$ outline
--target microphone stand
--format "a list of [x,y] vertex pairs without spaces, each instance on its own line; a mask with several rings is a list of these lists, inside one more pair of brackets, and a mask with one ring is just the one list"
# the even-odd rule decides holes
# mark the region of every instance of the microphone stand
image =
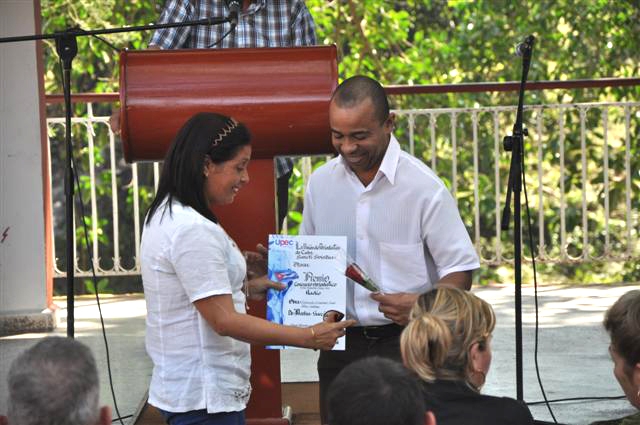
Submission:
[[516,119],[511,136],[505,136],[503,140],[504,150],[512,152],[505,205],[502,216],[501,229],[506,232],[509,228],[511,195],[513,192],[514,206],[514,225],[513,232],[514,254],[515,296],[515,324],[516,346],[516,369],[517,399],[523,402],[523,380],[522,339],[522,301],[521,286],[522,274],[521,270],[522,260],[521,229],[521,199],[523,164],[523,138],[528,135],[527,129],[523,127],[523,103],[525,87],[531,60],[533,46],[535,39],[532,34],[516,47],[516,54],[522,57],[522,73]]
[[72,158],[73,150],[71,135],[71,86],[70,86],[72,62],[77,53],[77,37],[128,32],[134,32],[164,28],[171,28],[202,25],[217,25],[232,21],[228,18],[213,17],[198,20],[170,23],[116,28],[88,31],[75,27],[57,33],[0,38],[0,43],[42,40],[47,39],[55,39],[56,51],[63,65],[63,88],[65,104],[65,141],[66,149],[64,186],[65,190],[66,251],[67,313],[67,336],[74,339],[74,277],[75,265],[73,249],[74,234],[73,229],[73,204],[74,188],[73,183],[75,175]]

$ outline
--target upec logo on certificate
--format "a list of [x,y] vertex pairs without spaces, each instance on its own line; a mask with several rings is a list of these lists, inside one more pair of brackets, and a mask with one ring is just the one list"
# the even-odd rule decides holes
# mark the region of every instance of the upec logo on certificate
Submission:
[[[308,236],[270,235],[268,245],[268,279],[284,284],[286,288],[281,291],[270,289],[267,294],[267,319],[273,322],[286,325],[302,327],[310,326],[322,321],[325,313],[332,310],[345,314],[346,304],[346,278],[344,272],[346,265],[345,256],[347,241],[345,236]],[[345,338],[341,337],[333,350],[345,350]],[[285,346],[269,346],[268,348],[276,349],[293,348]]]

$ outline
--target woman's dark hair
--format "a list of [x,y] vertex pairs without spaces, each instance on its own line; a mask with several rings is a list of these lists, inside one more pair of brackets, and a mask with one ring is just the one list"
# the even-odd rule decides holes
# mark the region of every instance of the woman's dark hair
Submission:
[[186,122],[178,132],[165,157],[156,195],[148,211],[146,222],[148,224],[164,200],[168,197],[165,209],[168,205],[170,215],[173,197],[183,204],[191,207],[208,219],[217,223],[217,218],[210,209],[204,193],[205,178],[203,173],[205,157],[208,156],[212,162],[218,164],[230,160],[239,152],[240,148],[250,143],[250,135],[248,129],[242,124],[237,122],[231,118],[217,113],[202,112],[194,115]]

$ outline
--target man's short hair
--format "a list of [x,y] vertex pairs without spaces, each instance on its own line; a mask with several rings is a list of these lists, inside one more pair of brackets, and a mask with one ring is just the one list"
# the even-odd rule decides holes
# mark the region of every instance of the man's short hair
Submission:
[[8,377],[8,422],[12,425],[92,425],[98,422],[100,413],[99,404],[99,381],[95,360],[89,348],[73,339],[57,337],[47,337],[23,353],[12,363]]
[[377,357],[370,357],[355,362],[346,367],[336,378],[330,386],[328,397],[328,411],[329,425],[424,425],[426,412],[425,401],[421,384],[416,376],[403,367],[401,363],[388,359]]
[[375,116],[381,124],[385,122],[389,116],[390,109],[387,97],[383,87],[374,79],[364,76],[354,76],[345,80],[337,87],[332,96],[331,101],[341,108],[351,108],[370,98],[375,108]]

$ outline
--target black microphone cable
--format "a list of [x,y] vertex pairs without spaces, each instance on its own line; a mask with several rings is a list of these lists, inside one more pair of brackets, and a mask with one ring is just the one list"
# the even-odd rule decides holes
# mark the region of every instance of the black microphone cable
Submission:
[[534,247],[533,242],[532,224],[527,191],[525,165],[523,152],[521,152],[521,162],[522,184],[524,192],[527,221],[528,237],[532,263],[534,283],[535,322],[534,351],[534,361],[537,379],[544,401],[553,420],[556,424],[558,423],[547,397],[541,378],[538,360],[539,336],[539,314],[538,291],[537,274]]
[[207,48],[211,48],[216,46],[222,42],[229,34],[235,30],[235,25],[232,24],[230,29],[224,34],[223,33],[222,37],[213,43],[207,46]]
[[[85,246],[88,255],[92,273],[92,281],[94,288],[96,300],[98,308],[102,334],[104,343],[107,365],[107,369],[110,389],[114,405],[114,409],[120,421],[120,425],[124,425],[118,406],[113,383],[109,348],[99,295],[98,288],[97,278],[94,265],[93,258],[88,237],[88,227],[85,218],[84,206],[76,164],[75,158],[72,156],[71,158],[73,174],[71,177],[75,183],[78,196],[81,220],[83,225],[84,232]],[[61,75],[63,75],[63,66],[62,61],[59,61]],[[62,78],[63,93],[66,90],[64,78]],[[71,240],[66,243],[73,243]],[[72,223],[67,223],[67,225],[72,225]],[[72,143],[72,138],[69,142]]]
[[530,406],[551,403],[571,402],[580,401],[611,401],[622,400],[626,399],[626,396],[623,395],[619,396],[593,396],[575,397],[547,400],[531,402],[525,403]]
[[220,44],[228,35],[236,29],[239,18],[240,12],[242,8],[242,3],[238,0],[226,0],[225,3],[229,11],[228,18],[231,25],[230,29],[225,33],[218,40],[211,44],[206,47],[211,48],[216,46]]
[[[88,236],[88,228],[85,217],[84,204],[82,196],[78,174],[74,157],[72,159],[74,165],[73,167],[76,171],[73,176],[75,181],[80,210],[80,219],[81,219],[84,231],[84,240],[91,268],[92,275],[92,279],[99,315],[106,356],[109,384],[112,397],[114,404],[114,408],[118,417],[122,418],[118,406],[113,381],[111,366],[110,355],[104,320],[101,308],[97,278],[94,265],[93,257]],[[120,419],[121,425],[125,423]]]

